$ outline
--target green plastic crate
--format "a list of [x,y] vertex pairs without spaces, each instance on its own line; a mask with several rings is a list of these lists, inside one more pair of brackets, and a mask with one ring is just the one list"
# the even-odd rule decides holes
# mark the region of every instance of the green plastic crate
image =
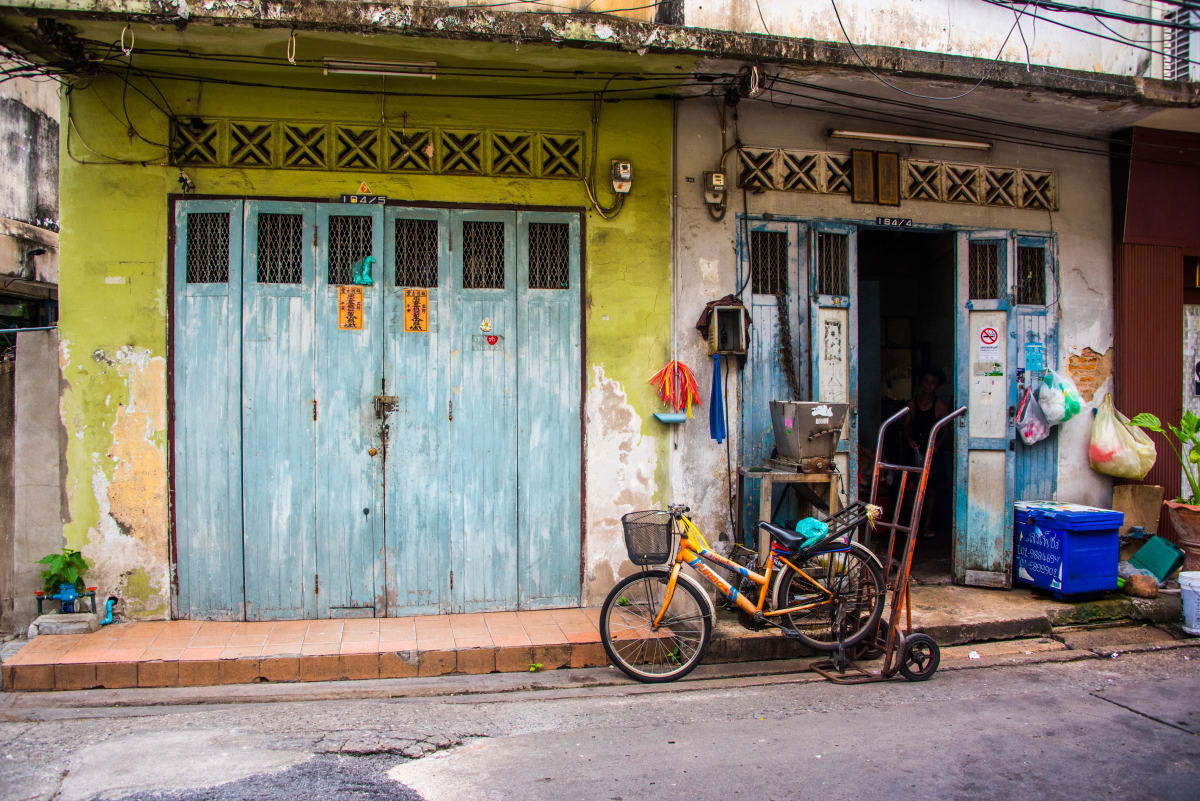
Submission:
[[1178,546],[1159,536],[1152,536],[1146,542],[1129,560],[1133,566],[1150,571],[1160,583],[1179,569],[1185,561],[1185,554]]

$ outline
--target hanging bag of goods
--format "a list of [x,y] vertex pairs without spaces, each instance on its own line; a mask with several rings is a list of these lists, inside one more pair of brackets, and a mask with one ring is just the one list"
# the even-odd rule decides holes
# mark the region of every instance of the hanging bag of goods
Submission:
[[1116,410],[1110,394],[1098,410],[1093,424],[1089,452],[1090,465],[1097,472],[1114,477],[1140,480],[1144,478],[1156,461],[1156,447],[1144,431],[1129,424],[1129,419]]
[[1078,414],[1082,406],[1082,399],[1074,383],[1066,374],[1053,370],[1048,370],[1043,376],[1038,398],[1039,404],[1048,424],[1052,426],[1065,421]]
[[1032,445],[1047,438],[1050,433],[1050,427],[1031,388],[1026,388],[1019,406],[1016,419],[1016,428],[1023,442],[1027,445]]

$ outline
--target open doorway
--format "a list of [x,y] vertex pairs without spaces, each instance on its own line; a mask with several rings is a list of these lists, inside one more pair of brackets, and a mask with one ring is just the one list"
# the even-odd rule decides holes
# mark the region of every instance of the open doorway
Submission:
[[[924,454],[927,433],[940,412],[955,408],[952,382],[955,356],[955,234],[863,229],[858,233],[860,498],[868,496],[881,423],[920,394],[923,382],[936,399],[929,409],[913,412],[889,428],[883,447],[885,460],[894,464],[919,464]],[[946,428],[937,446],[912,571],[918,583],[951,583],[955,491],[952,431]],[[896,502],[902,502],[901,522],[907,521],[915,487],[898,500],[898,481],[880,488],[880,497],[889,517]]]

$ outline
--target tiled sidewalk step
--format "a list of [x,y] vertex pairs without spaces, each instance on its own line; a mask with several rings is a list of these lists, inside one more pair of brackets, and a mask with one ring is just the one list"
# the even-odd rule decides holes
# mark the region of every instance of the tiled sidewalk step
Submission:
[[245,683],[381,679],[539,670],[607,665],[598,630],[598,609],[565,609],[531,612],[436,616],[410,618],[230,623],[166,621],[112,625],[92,634],[37,637],[3,664],[3,687],[10,690],[47,690],[224,685]]

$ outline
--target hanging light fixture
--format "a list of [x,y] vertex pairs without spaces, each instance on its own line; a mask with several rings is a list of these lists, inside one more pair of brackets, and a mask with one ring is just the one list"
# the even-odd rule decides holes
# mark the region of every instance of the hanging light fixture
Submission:
[[436,79],[437,62],[406,62],[358,59],[324,59],[324,71],[325,75],[336,74],[400,77],[418,77]]
[[992,143],[966,140],[957,140],[906,135],[832,129],[829,133],[830,138],[849,139],[938,147],[957,148],[979,150],[991,150]]

